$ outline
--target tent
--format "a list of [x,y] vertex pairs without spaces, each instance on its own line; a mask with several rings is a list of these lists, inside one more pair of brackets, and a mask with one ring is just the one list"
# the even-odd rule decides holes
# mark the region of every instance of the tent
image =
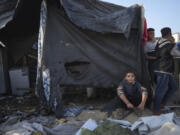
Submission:
[[[49,109],[53,110],[57,115],[61,113],[62,107],[62,100],[63,91],[62,86],[82,86],[87,87],[116,88],[119,83],[122,79],[128,68],[136,72],[137,80],[142,83],[145,87],[149,88],[149,77],[144,55],[142,44],[143,22],[144,20],[142,6],[136,5],[129,7],[124,7],[96,0],[45,0],[41,1],[33,0],[28,2],[23,0],[18,1],[14,0],[13,2],[17,4],[11,8],[16,10],[13,21],[10,22],[6,27],[1,30],[0,35],[5,38],[0,39],[6,41],[8,36],[12,37],[7,40],[10,54],[13,55],[13,61],[15,61],[23,55],[30,48],[37,37],[37,28],[39,28],[38,49],[38,60],[36,86],[36,93],[42,104],[46,105]],[[18,36],[14,36],[14,31],[18,31],[19,29]],[[7,23],[12,17],[12,13],[7,21],[3,21]],[[39,16],[38,11],[40,14],[40,27],[39,24]],[[7,0],[4,2],[9,2],[12,0]],[[0,24],[3,22],[0,18]],[[20,27],[13,27],[18,25]]]
[[39,39],[38,58],[37,89],[37,94],[43,99],[44,97],[45,104],[58,114],[59,114],[62,108],[62,100],[63,91],[62,86],[67,86],[71,85],[76,86],[78,85],[87,87],[98,87],[105,88],[116,87],[122,79],[128,68],[135,71],[137,76],[137,80],[147,87],[149,86],[149,77],[145,61],[142,44],[142,31],[143,18],[142,7],[137,5],[127,8],[95,0],[61,0],[60,2],[51,0],[52,1],[43,1],[41,8],[41,18]]

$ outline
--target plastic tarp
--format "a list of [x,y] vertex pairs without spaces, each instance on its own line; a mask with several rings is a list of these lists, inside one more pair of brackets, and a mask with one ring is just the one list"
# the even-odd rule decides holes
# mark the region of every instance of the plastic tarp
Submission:
[[16,7],[18,0],[1,0],[0,3],[0,29],[4,27],[8,22],[12,20]]
[[29,0],[31,1],[23,0],[1,0],[0,3],[0,41],[1,41],[7,46],[8,50],[8,54],[9,60],[8,58],[9,63],[14,64],[21,58],[27,54],[29,50],[38,39],[38,34],[40,15],[40,10],[41,0]]
[[111,4],[100,2],[96,0],[79,0],[78,2],[75,0],[61,0],[61,4],[62,4],[70,20],[78,26],[84,29],[94,30],[95,31],[105,33],[111,32],[116,33],[122,33],[128,37],[130,32],[131,26],[131,25],[136,14],[136,8],[130,7],[132,8],[126,8],[119,6],[118,6]]
[[152,116],[142,117],[137,121],[133,123],[131,129],[132,131],[138,129],[139,134],[142,135],[154,132],[155,131],[158,129],[160,129],[162,125],[168,122],[171,122],[172,123],[176,118],[174,113],[166,113],[168,114],[163,114],[159,116]]
[[116,87],[123,78],[125,72],[129,69],[136,71],[137,80],[142,83],[145,87],[149,87],[149,78],[142,46],[142,27],[141,6],[135,6],[127,8],[111,4],[93,0],[61,0],[61,5],[55,1],[43,1],[41,9],[41,14],[40,29],[38,45],[37,94],[40,97],[41,101],[54,110],[57,114],[62,108],[62,99],[63,89],[59,86],[64,85],[72,85],[98,87],[105,88]]

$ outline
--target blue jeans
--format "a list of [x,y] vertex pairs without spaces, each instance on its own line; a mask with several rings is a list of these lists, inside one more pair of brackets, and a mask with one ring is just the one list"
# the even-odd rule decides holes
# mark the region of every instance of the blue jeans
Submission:
[[168,74],[162,73],[156,73],[157,77],[157,86],[155,91],[154,106],[154,111],[158,111],[156,112],[160,111],[160,105],[162,104],[166,104],[168,100],[177,89],[178,87],[174,79],[173,80],[173,76]]

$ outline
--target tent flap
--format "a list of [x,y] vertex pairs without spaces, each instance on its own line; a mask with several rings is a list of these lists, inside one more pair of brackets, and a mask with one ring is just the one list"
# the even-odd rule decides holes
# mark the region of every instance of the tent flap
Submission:
[[136,14],[136,7],[132,7],[126,8],[119,6],[103,2],[100,2],[96,0],[78,0],[80,1],[74,0],[61,0],[61,4],[62,4],[70,20],[78,26],[84,29],[87,29],[99,32],[108,33],[108,32],[117,33],[121,33],[128,37],[130,32],[131,26],[131,25]]
[[1,0],[0,3],[0,29],[4,27],[8,22],[12,20],[15,10],[18,0]]

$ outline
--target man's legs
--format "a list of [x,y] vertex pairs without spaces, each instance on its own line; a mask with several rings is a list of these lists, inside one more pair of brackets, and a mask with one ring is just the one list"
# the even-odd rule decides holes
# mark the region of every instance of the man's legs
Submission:
[[165,105],[170,97],[172,96],[177,89],[178,87],[175,80],[174,81],[173,76],[169,75],[169,81],[168,86],[168,90],[165,95],[162,101],[162,104]]
[[160,106],[162,102],[163,98],[165,95],[168,88],[169,76],[167,74],[161,73],[157,73],[157,86],[155,91],[154,104],[154,110],[155,112],[159,112],[160,110]]
[[151,83],[152,87],[156,82],[155,81],[155,75],[154,70],[155,68],[154,63],[155,65],[155,60],[148,60],[148,66],[151,79]]

